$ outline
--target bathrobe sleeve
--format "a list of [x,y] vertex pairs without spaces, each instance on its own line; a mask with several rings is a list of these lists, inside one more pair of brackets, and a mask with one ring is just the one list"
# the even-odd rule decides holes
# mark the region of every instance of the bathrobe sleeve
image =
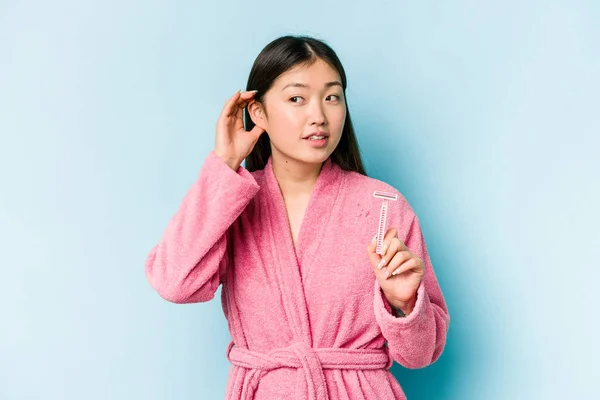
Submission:
[[145,264],[145,273],[150,284],[164,299],[176,303],[188,303],[210,301],[214,296],[217,288],[223,281],[229,260],[229,229],[260,188],[253,176],[241,165],[236,172],[212,151],[207,156],[196,180],[183,198],[178,210],[171,219],[158,244],[153,247],[147,257]]
[[376,319],[387,342],[390,353],[393,359],[404,367],[413,369],[422,368],[431,364],[439,358],[445,346],[447,333],[450,319],[446,304],[431,263],[417,216],[410,210],[406,218],[407,223],[402,225],[409,227],[403,232],[398,232],[398,236],[401,240],[405,238],[404,242],[410,251],[422,259],[425,266],[425,272],[421,283],[417,291],[417,300],[413,310],[407,317],[397,317],[393,315],[391,307],[377,281],[375,281],[375,290],[374,305]]

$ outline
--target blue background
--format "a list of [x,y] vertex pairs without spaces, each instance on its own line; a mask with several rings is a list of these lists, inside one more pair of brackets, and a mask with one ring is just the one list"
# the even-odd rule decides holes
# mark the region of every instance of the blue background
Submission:
[[189,1],[55,1],[0,1],[0,235],[1,257],[0,399],[218,399],[224,395],[229,364],[224,355],[229,336],[219,297],[205,304],[177,305],[161,300],[146,281],[143,268],[146,255],[159,238],[213,146],[216,120],[226,99],[244,86],[253,60],[266,43],[283,34],[310,34],[327,41],[339,54],[349,77],[348,99],[369,174],[395,186],[405,195],[419,216],[434,266],[450,309],[451,323],[445,352],[437,363],[423,370],[392,369],[410,399],[591,399],[600,375],[596,296],[599,278],[600,66],[600,5],[592,1],[369,1],[235,1],[206,3]]

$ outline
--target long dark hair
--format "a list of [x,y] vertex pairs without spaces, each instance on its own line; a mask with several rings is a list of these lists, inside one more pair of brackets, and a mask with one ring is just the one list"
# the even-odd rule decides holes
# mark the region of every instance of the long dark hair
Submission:
[[[307,36],[295,36],[287,35],[274,40],[266,46],[256,58],[249,75],[246,90],[256,90],[255,99],[259,102],[263,102],[265,94],[279,76],[294,67],[300,65],[310,65],[319,59],[323,60],[339,73],[344,93],[344,100],[346,104],[346,117],[340,141],[331,155],[331,160],[344,170],[357,172],[366,175],[347,104],[345,93],[347,85],[347,79],[343,66],[333,49],[323,41]],[[245,168],[250,172],[264,168],[271,153],[270,139],[267,134],[263,133],[250,154],[246,158]],[[248,113],[247,109],[244,109],[245,131],[251,131],[255,125]]]

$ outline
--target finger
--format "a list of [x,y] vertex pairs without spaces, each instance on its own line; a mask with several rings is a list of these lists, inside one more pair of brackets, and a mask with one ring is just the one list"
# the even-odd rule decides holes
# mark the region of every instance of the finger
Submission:
[[393,237],[397,237],[397,230],[394,228],[389,228],[386,232],[383,239],[383,245],[381,249],[380,255],[384,255],[386,252],[390,244],[390,242]]
[[367,248],[367,250],[372,268],[376,278],[380,282],[381,282],[387,279],[389,275],[389,271],[386,269],[380,269],[377,267],[382,257],[376,252],[377,241],[376,240],[377,236],[376,234],[372,241]]
[[255,96],[258,91],[257,90],[254,90],[250,91],[244,91],[240,92],[242,98],[247,100]]
[[235,109],[235,105],[241,94],[238,90],[229,100],[227,100],[223,108],[221,115],[221,117],[227,117],[231,115]]
[[390,274],[389,270],[387,268],[379,269],[378,270],[375,266],[374,271],[375,275],[377,280],[381,283],[383,281],[384,281],[389,278]]
[[368,247],[366,248],[372,252],[374,252],[376,248],[376,243],[377,235],[375,235],[369,243]]
[[223,116],[227,117],[231,116],[239,110],[247,106],[249,100],[255,95],[257,91],[248,91],[242,92],[238,91],[227,101],[224,107],[223,112]]
[[400,275],[406,272],[415,270],[418,266],[419,264],[419,260],[415,257],[411,257],[396,268],[391,272],[390,276],[393,276]]
[[253,98],[257,92],[258,91],[244,91],[246,92],[241,92],[240,97],[237,102],[237,106],[241,109],[245,108],[249,103],[253,101]]
[[385,251],[385,252],[382,256],[381,267],[386,266],[395,255],[400,252],[407,250],[407,249],[404,243],[397,238],[399,237],[393,237],[390,243],[384,245],[382,252]]
[[386,265],[385,268],[389,271],[389,275],[392,275],[394,271],[396,271],[400,266],[413,257],[412,253],[408,251],[399,251],[392,256],[390,260]]
[[245,109],[256,100],[250,99],[244,100],[243,98],[239,98],[237,104],[235,108],[235,117],[239,122],[243,124],[243,119],[244,109]]
[[243,111],[246,106],[246,103],[241,103],[244,105],[240,105],[238,102],[238,106],[236,109],[236,118],[243,126],[243,115],[244,111]]
[[404,250],[404,244],[398,239],[397,235],[397,231],[393,228],[391,228],[386,235],[387,237],[380,251],[381,259],[377,266],[378,269],[384,268],[394,255],[399,251]]
[[377,244],[376,239],[377,239],[377,235],[375,235],[367,247],[367,253],[369,257],[370,262],[374,270],[377,270],[376,266],[377,266],[380,261],[381,257],[381,256],[376,253],[376,248]]
[[255,135],[253,136],[259,137],[265,132],[264,129],[263,129],[258,126],[256,124],[250,132],[250,134]]

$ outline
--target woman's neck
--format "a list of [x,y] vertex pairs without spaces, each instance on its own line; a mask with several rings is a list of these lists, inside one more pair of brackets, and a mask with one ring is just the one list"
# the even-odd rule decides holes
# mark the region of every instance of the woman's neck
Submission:
[[306,163],[295,160],[288,157],[272,154],[272,164],[273,172],[278,182],[280,188],[285,198],[295,197],[299,195],[305,195],[311,192],[319,176],[323,163],[313,164]]

